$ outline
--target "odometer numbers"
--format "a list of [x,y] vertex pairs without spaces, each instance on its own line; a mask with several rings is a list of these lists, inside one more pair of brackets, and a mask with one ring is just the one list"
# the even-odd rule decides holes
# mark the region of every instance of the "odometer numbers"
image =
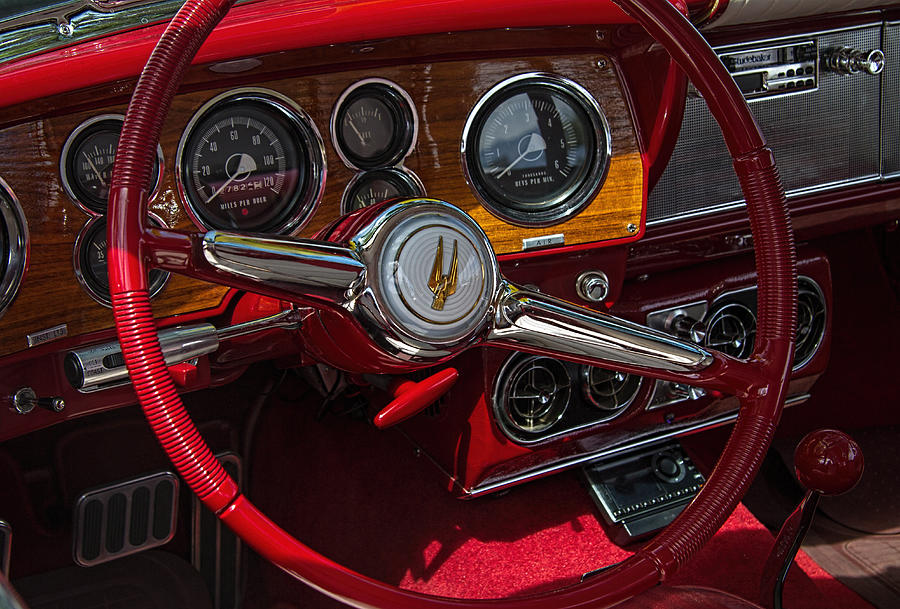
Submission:
[[232,92],[211,101],[192,120],[179,148],[179,183],[191,214],[197,224],[204,228],[262,232],[291,232],[309,218],[321,196],[325,170],[324,152],[318,132],[308,117],[291,101],[275,93],[253,89]]

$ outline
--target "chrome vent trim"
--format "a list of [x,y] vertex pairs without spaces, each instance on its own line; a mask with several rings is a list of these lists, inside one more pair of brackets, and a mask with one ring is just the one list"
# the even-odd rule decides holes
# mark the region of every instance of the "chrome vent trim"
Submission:
[[543,442],[610,421],[626,412],[631,405],[650,393],[642,391],[645,386],[643,377],[558,360],[550,357],[518,353],[507,358],[497,374],[492,399],[492,412],[498,427],[512,441],[525,445]]
[[534,434],[542,434],[559,422],[568,407],[572,391],[572,379],[563,363],[550,357],[528,356],[508,359],[509,366],[500,372],[495,408],[499,420],[505,429],[515,436],[533,439]]
[[817,283],[806,277],[800,277],[799,284],[797,332],[796,338],[793,370],[797,370],[809,363],[816,353],[824,340],[827,323],[826,301],[821,289]]
[[591,366],[582,366],[581,373],[582,393],[588,403],[602,413],[604,422],[618,415],[634,401],[638,394],[643,380],[640,376]]
[[737,302],[728,302],[713,309],[707,323],[707,332],[704,345],[738,359],[745,359],[752,353],[756,332],[756,315],[749,307]]

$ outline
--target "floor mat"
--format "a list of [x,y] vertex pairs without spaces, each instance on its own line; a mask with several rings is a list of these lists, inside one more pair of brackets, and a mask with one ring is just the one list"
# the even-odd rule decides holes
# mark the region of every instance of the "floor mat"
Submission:
[[[418,591],[457,597],[499,597],[552,589],[578,580],[581,574],[618,561],[631,553],[610,543],[594,515],[594,507],[576,475],[570,472],[517,487],[500,496],[464,501],[452,498],[443,488],[438,475],[426,458],[416,458],[414,450],[398,432],[379,432],[365,422],[329,416],[322,421],[314,421],[315,404],[274,403],[261,415],[258,437],[266,439],[254,448],[249,497],[287,530],[323,554],[376,579]],[[772,534],[741,505],[726,526],[672,582],[713,586],[757,601],[762,567],[773,541]],[[870,605],[801,554],[789,577],[786,593],[789,609],[819,609],[826,607],[871,609]],[[258,559],[251,559],[247,593],[254,607],[286,609],[332,609],[340,606]],[[301,467],[285,467],[285,463],[301,463]]]

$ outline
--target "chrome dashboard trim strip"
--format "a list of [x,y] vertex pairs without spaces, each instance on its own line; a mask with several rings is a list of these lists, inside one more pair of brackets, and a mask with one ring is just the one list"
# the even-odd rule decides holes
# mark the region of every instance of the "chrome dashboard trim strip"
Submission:
[[[634,441],[614,447],[601,449],[551,463],[545,466],[523,472],[502,480],[468,488],[463,487],[453,478],[454,485],[464,493],[466,499],[474,498],[515,486],[529,480],[545,477],[598,459],[612,457],[635,449],[731,423],[737,419],[739,412],[731,412],[708,419],[691,423],[679,428],[658,434],[652,434]],[[810,394],[805,393],[790,397],[785,402],[785,406],[791,406],[808,401]]]
[[[0,64],[31,55],[117,33],[122,31],[154,25],[170,20],[183,5],[184,0],[72,0],[68,3],[41,10],[33,11],[0,23]],[[259,0],[237,0],[236,4],[243,4]]]
[[[715,206],[654,220],[647,220],[647,227],[663,225],[678,221],[708,216],[712,214],[742,209],[746,207],[746,203],[744,199],[721,204]],[[861,185],[880,181],[884,176],[873,174],[861,178],[827,183],[814,186],[786,191],[786,195],[788,199],[829,191],[844,187]]]

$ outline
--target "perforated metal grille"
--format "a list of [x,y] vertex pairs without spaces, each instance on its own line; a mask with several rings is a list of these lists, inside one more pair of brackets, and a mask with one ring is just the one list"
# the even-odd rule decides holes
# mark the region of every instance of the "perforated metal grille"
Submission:
[[[751,101],[750,107],[774,151],[785,187],[789,194],[797,194],[811,188],[879,177],[879,116],[881,93],[880,78],[859,74],[845,76],[820,70],[818,89],[803,93],[770,97]],[[681,132],[669,165],[649,197],[648,221],[660,221],[713,210],[743,202],[742,195],[719,129],[702,98],[692,97],[687,100]],[[881,47],[881,26],[872,26],[820,35],[818,39],[820,55],[832,48],[843,46],[868,50]],[[810,40],[810,35],[795,41]]]
[[883,168],[884,176],[893,176],[900,175],[900,23],[895,23],[885,26],[884,48],[886,60],[883,75],[884,96],[883,101],[882,136]]

